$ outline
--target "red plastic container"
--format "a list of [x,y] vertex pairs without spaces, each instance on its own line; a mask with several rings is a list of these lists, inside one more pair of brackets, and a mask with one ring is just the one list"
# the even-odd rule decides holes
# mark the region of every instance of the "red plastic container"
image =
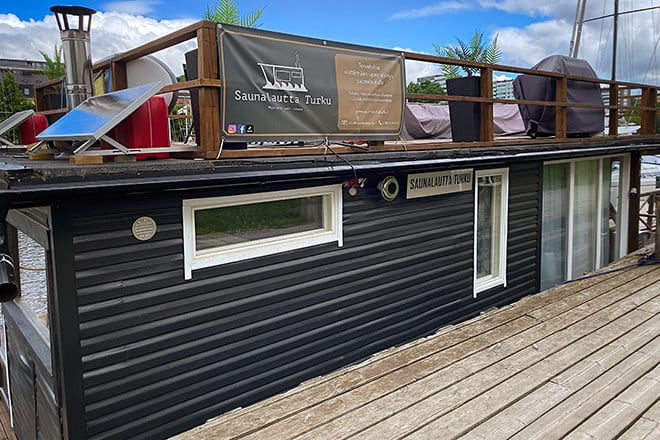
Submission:
[[19,126],[19,142],[23,145],[29,145],[37,142],[36,136],[45,129],[47,128],[48,124],[46,116],[38,114],[34,114]]
[[[153,96],[113,129],[110,131],[109,136],[116,140],[127,148],[137,148],[170,147],[170,136],[167,104],[162,96]],[[141,153],[136,155],[136,160],[155,159],[169,158],[169,153],[165,152],[159,153]]]

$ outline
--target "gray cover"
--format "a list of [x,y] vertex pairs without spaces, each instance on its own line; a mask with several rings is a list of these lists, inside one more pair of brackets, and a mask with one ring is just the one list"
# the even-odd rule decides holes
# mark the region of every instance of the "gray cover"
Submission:
[[[587,136],[604,131],[604,108],[576,108],[568,107],[567,112],[567,134],[573,136]],[[517,77],[513,83],[515,99],[549,101],[555,101],[555,80],[551,78],[525,74]],[[550,106],[543,106],[520,104],[520,112],[529,135],[533,137],[555,135],[555,108]],[[531,68],[535,70],[564,73],[570,75],[592,78],[598,77],[587,61],[559,55],[553,55],[542,60]],[[599,84],[580,81],[569,80],[567,97],[569,103],[576,103],[603,104]]]
[[[412,102],[406,104],[404,115],[404,130],[401,137],[405,140],[420,139],[437,139],[452,138],[449,110],[448,105],[428,103],[416,103]],[[522,134],[526,132],[517,104],[501,104],[497,103],[493,105],[494,134],[500,136]]]

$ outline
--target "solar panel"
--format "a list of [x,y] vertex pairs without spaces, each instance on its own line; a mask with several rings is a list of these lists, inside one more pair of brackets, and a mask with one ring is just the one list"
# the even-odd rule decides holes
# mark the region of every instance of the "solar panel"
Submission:
[[28,119],[34,114],[34,110],[25,110],[15,113],[0,123],[0,144],[4,143],[9,146],[14,146],[14,144],[7,140],[1,137],[4,134],[10,130],[16,127]]
[[161,89],[161,81],[112,92],[102,95],[90,97],[43,131],[36,138],[41,141],[86,141],[77,148],[75,152],[82,152],[96,141],[102,137]]

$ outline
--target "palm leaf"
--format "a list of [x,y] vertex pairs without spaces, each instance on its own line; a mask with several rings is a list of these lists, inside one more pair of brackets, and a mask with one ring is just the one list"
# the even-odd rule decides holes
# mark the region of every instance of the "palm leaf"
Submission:
[[220,23],[231,24],[246,27],[257,27],[261,26],[257,22],[261,15],[265,7],[261,7],[254,11],[249,13],[245,16],[241,18],[237,2],[233,0],[218,0],[213,11],[207,6],[206,10],[203,16],[204,19]]

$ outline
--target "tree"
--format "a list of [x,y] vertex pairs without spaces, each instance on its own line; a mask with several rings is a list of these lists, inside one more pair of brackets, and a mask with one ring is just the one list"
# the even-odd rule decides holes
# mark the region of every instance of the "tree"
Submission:
[[63,47],[56,44],[54,46],[54,54],[52,59],[49,55],[42,51],[39,51],[43,58],[46,63],[46,68],[41,70],[40,73],[44,74],[50,79],[58,79],[66,75],[65,66],[64,66],[62,53]]
[[[498,63],[501,58],[501,50],[498,44],[498,35],[488,44],[487,44],[483,33],[475,29],[474,35],[467,43],[456,36],[457,44],[453,45],[440,46],[434,43],[433,45],[437,55],[453,59],[473,61],[494,64]],[[450,65],[443,65],[442,70],[445,78],[454,78],[460,76],[460,70],[465,71],[469,77],[478,72],[479,69],[472,67],[462,67]]]
[[[0,83],[0,121],[4,120],[15,113],[23,110],[34,109],[34,105],[22,92],[13,74],[9,70]],[[18,136],[15,129],[10,131],[3,136],[12,142],[18,142]]]
[[257,23],[265,7],[261,7],[242,17],[239,12],[237,2],[233,0],[218,0],[213,11],[208,7],[208,4],[202,19],[213,21],[219,23],[223,23],[237,25],[245,27],[259,27],[262,25]]
[[[424,80],[419,82],[412,82],[407,85],[406,90],[407,93],[425,94],[430,94],[445,95],[445,90],[438,82],[430,80]],[[410,99],[410,101],[415,102],[437,102],[437,100],[417,99]]]

